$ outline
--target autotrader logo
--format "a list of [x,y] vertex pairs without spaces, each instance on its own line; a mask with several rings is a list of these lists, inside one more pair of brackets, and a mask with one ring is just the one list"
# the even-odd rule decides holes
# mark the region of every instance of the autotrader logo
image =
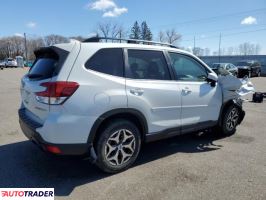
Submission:
[[0,188],[0,200],[23,200],[54,200],[54,188]]

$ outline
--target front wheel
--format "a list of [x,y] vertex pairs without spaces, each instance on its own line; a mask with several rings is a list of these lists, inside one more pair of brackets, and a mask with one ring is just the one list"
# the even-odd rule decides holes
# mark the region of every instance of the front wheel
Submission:
[[238,107],[234,105],[230,105],[223,113],[222,123],[219,127],[220,131],[219,131],[222,135],[227,136],[229,136],[235,133],[236,129],[236,127],[238,124],[240,117],[240,111]]
[[108,173],[116,173],[125,170],[131,166],[136,160],[140,150],[141,144],[141,138],[140,133],[138,129],[135,124],[129,121],[122,119],[111,121],[101,133],[96,144],[97,155],[97,159],[96,163],[99,168]]

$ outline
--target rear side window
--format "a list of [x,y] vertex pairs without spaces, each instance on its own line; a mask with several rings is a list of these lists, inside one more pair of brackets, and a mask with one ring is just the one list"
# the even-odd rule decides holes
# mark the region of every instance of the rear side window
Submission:
[[162,80],[170,80],[170,76],[167,63],[164,56],[163,52],[159,51],[141,50],[128,50],[129,73],[128,77],[130,78],[137,79],[141,79]]
[[35,52],[36,59],[33,64],[28,74],[28,78],[35,80],[40,80],[50,78],[57,75],[60,71],[65,61],[68,54],[68,52],[58,48],[54,47],[49,47],[45,48],[42,48],[36,51]]
[[85,67],[88,69],[107,74],[116,76],[123,77],[124,75],[124,69],[123,52],[121,48],[105,48],[107,49],[102,49],[98,51],[85,63]]

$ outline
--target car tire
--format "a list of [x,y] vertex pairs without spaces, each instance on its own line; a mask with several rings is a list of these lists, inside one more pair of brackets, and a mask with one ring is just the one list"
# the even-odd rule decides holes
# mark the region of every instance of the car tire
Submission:
[[105,172],[110,173],[117,173],[123,171],[127,169],[134,163],[138,156],[140,150],[141,144],[141,135],[139,130],[135,124],[127,120],[122,119],[118,119],[110,122],[105,127],[100,133],[99,137],[96,142],[96,146],[95,146],[97,157],[96,164],[99,168]]
[[230,105],[223,113],[222,122],[220,126],[219,127],[219,134],[223,135],[224,136],[228,136],[233,135],[236,131],[236,127],[240,118],[240,112],[239,108],[235,105]]

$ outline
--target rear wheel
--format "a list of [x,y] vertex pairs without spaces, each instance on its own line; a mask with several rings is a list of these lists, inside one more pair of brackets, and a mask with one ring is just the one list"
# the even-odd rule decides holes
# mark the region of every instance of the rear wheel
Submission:
[[112,122],[107,125],[105,129],[102,130],[98,139],[96,143],[97,157],[97,161],[96,163],[99,168],[106,172],[111,173],[116,173],[125,170],[131,166],[136,160],[140,150],[141,142],[141,138],[140,133],[138,129],[135,124],[126,120],[120,119]]
[[236,129],[236,127],[238,124],[238,123],[240,116],[240,112],[238,107],[234,105],[230,105],[225,111],[224,114],[222,121],[222,123],[219,127],[219,133],[225,136],[229,136],[235,133]]

